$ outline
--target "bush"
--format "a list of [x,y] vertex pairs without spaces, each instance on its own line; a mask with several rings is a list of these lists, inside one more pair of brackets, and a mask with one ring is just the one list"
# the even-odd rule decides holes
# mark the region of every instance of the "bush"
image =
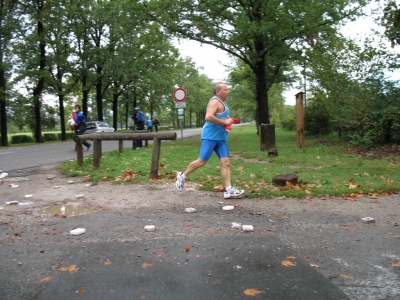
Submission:
[[43,134],[43,140],[46,141],[54,141],[59,140],[57,134],[53,133],[47,133]]
[[296,130],[296,119],[291,117],[286,117],[281,120],[281,127],[284,129],[294,131],[292,130]]
[[[72,132],[66,132],[66,138],[67,140],[72,139],[73,139],[75,134]],[[61,133],[58,133],[57,136],[58,140],[62,140],[62,138]]]
[[33,137],[29,135],[15,135],[11,137],[11,144],[31,143],[35,142],[34,141]]

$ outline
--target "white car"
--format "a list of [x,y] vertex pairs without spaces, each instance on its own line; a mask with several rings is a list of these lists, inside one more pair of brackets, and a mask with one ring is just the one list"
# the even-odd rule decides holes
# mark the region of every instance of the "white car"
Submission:
[[102,121],[92,121],[90,122],[86,122],[86,129],[85,134],[91,133],[106,132],[113,132],[116,130],[107,123]]

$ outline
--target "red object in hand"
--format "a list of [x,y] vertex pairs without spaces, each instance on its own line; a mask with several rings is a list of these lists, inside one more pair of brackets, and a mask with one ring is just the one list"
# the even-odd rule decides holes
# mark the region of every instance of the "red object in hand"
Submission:
[[240,120],[237,118],[232,118],[233,123],[236,124],[240,124]]
[[[232,128],[231,129],[231,125],[224,125],[225,130],[228,132],[230,132]],[[227,116],[227,119],[230,119],[230,116]]]

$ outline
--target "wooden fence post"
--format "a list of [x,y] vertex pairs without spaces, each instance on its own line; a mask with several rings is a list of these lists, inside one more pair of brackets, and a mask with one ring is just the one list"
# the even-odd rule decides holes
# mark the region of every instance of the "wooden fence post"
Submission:
[[78,139],[76,142],[77,161],[78,165],[83,165],[83,155],[82,140]]
[[123,140],[120,140],[118,141],[119,145],[119,152],[122,153],[123,153],[123,147],[124,149],[123,144]]
[[101,141],[97,139],[93,139],[93,166],[96,170],[100,165],[101,151]]
[[150,176],[151,179],[155,179],[158,177],[158,173],[159,161],[161,144],[161,140],[155,137],[153,139],[153,148],[151,165]]

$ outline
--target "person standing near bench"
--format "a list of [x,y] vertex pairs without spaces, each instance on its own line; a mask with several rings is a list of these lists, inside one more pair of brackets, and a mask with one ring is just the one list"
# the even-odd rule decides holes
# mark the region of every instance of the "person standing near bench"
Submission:
[[146,122],[147,130],[148,128],[149,133],[152,132],[152,125],[153,125],[151,120],[149,117]]
[[[144,114],[141,111],[139,106],[137,106],[135,107],[136,113],[135,111],[134,119],[137,131],[138,130],[144,130],[145,122]],[[142,148],[143,146],[143,141],[141,140],[137,140],[137,149]]]
[[191,162],[184,172],[177,172],[176,188],[181,191],[183,189],[185,181],[188,175],[206,164],[214,150],[220,159],[221,167],[221,174],[225,185],[224,198],[236,198],[244,194],[244,190],[240,190],[231,185],[229,151],[227,143],[227,139],[228,131],[223,127],[226,125],[231,125],[233,122],[232,118],[228,118],[230,114],[226,101],[229,95],[229,91],[227,85],[221,82],[217,82],[213,88],[214,95],[208,102],[204,125],[201,136],[201,145],[199,158]]
[[[83,135],[86,130],[86,118],[82,111],[81,110],[81,105],[77,104],[75,106],[75,113],[76,113],[74,121],[75,123],[75,134],[78,135]],[[89,150],[91,146],[92,145],[85,140],[84,141],[83,139],[82,144],[86,146],[87,150]]]
[[155,128],[155,131],[158,132],[158,128],[160,125],[160,123],[158,119],[156,118],[154,118],[153,124]]

